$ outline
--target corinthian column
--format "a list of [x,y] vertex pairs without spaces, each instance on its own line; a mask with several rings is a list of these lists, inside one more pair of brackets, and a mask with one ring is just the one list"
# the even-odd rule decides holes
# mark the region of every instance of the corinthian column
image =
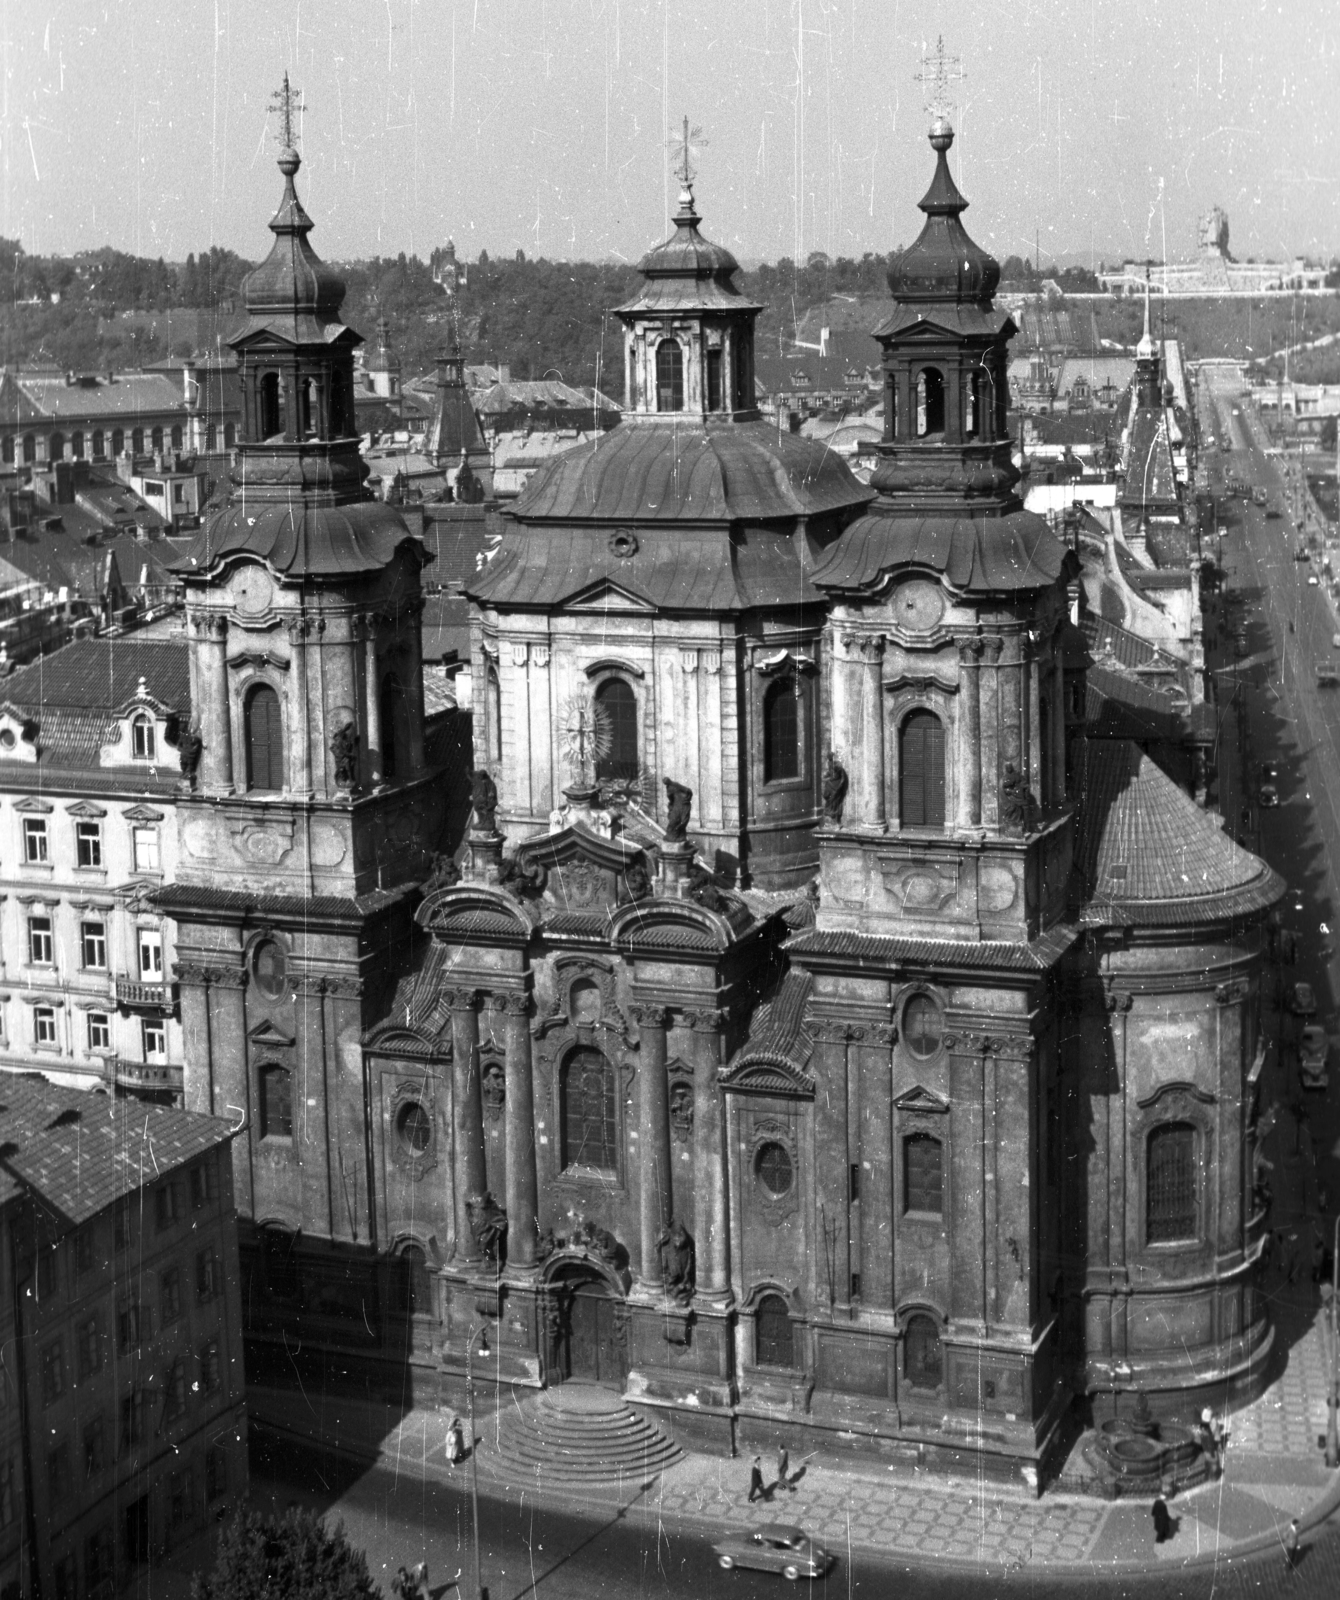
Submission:
[[463,988],[447,991],[452,1020],[453,1044],[453,1162],[455,1214],[455,1258],[459,1261],[477,1261],[481,1254],[470,1227],[468,1203],[484,1194],[487,1187],[479,1062],[478,990]]
[[982,813],[982,778],[980,664],[983,653],[983,640],[974,638],[959,642],[960,678],[963,689],[963,740],[965,781],[963,794],[961,822],[967,826],[980,825]]
[[513,991],[505,996],[506,1024],[505,1148],[506,1152],[506,1207],[508,1215],[508,1263],[514,1267],[533,1267],[536,1257],[537,1221],[537,1188],[533,1096],[533,1082],[528,993]]
[[1000,739],[1000,672],[999,663],[1003,645],[1002,637],[991,635],[983,639],[983,666],[979,671],[980,729],[982,789],[982,823],[988,827],[996,827],[999,821],[999,788],[1001,772]]
[[886,820],[882,669],[883,637],[843,633],[840,640],[846,657],[835,664],[835,672],[846,670],[846,700],[848,711],[846,756],[853,787],[853,819],[858,825],[884,831]]
[[728,1185],[726,1176],[723,1096],[718,1085],[723,1014],[715,1009],[687,1013],[685,1019],[694,1030],[694,1188],[697,1237],[695,1241],[697,1289],[699,1293],[719,1298],[729,1293]]
[[640,1030],[639,1075],[639,1133],[641,1282],[645,1288],[660,1287],[658,1238],[670,1221],[672,1205],[670,1133],[666,1060],[666,1010],[657,1005],[635,1005],[631,1008]]

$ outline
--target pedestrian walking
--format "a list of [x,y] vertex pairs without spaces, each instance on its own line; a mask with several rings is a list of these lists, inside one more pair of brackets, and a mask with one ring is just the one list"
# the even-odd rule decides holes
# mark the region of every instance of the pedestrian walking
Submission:
[[777,1463],[777,1486],[794,1491],[789,1481],[789,1455],[786,1446],[782,1445],[778,1450]]
[[1171,1519],[1165,1500],[1160,1496],[1155,1500],[1151,1509],[1151,1513],[1154,1526],[1156,1543],[1161,1544],[1167,1540],[1171,1531]]
[[1295,1517],[1291,1522],[1284,1541],[1285,1573],[1292,1573],[1296,1568],[1300,1553],[1300,1542],[1298,1521]]
[[446,1437],[446,1456],[449,1463],[454,1466],[464,1458],[464,1440],[461,1419],[456,1415],[449,1426]]
[[1311,1255],[1312,1262],[1311,1279],[1314,1284],[1319,1284],[1322,1280],[1326,1248],[1324,1242],[1319,1233],[1316,1233],[1313,1240]]
[[1295,1283],[1297,1278],[1299,1249],[1296,1235],[1290,1233],[1285,1240],[1283,1265],[1286,1284],[1291,1286]]
[[748,1499],[751,1504],[756,1499],[765,1497],[765,1489],[761,1466],[761,1458],[756,1454],[751,1463],[750,1481]]

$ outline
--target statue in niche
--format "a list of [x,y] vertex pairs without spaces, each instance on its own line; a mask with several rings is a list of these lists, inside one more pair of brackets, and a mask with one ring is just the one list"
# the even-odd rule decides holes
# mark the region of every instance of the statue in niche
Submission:
[[182,777],[193,791],[196,786],[197,775],[203,751],[203,741],[198,731],[193,727],[189,727],[179,735],[178,748]]
[[683,843],[686,838],[691,812],[693,790],[669,778],[663,779],[667,800],[667,813],[665,839],[666,843]]
[[692,1135],[694,1119],[693,1093],[691,1085],[682,1082],[671,1085],[669,1097],[669,1117],[673,1136],[680,1143],[688,1142]]
[[502,860],[498,883],[519,898],[538,898],[544,891],[547,880],[547,871],[543,864],[520,851]]
[[481,1096],[485,1115],[492,1121],[497,1121],[501,1115],[505,1104],[506,1092],[505,1072],[501,1063],[495,1059],[486,1061],[481,1070]]
[[657,1244],[660,1253],[663,1283],[668,1296],[682,1306],[692,1301],[694,1282],[694,1246],[691,1237],[677,1219],[659,1233]]
[[822,797],[824,821],[835,826],[841,824],[849,783],[848,774],[843,766],[838,762],[835,752],[828,750],[822,783]]
[[631,903],[645,899],[651,894],[652,888],[651,878],[645,862],[639,858],[630,863],[624,874],[624,880],[627,898]]
[[500,1206],[489,1191],[485,1190],[482,1196],[472,1197],[467,1202],[466,1208],[471,1233],[477,1248],[485,1258],[501,1265],[504,1258],[508,1224],[506,1211]]
[[496,812],[498,800],[496,785],[488,772],[483,769],[477,769],[471,773],[471,800],[473,811],[473,830],[492,834],[496,831]]
[[346,790],[352,790],[357,784],[360,737],[353,721],[345,721],[332,736],[330,747],[334,762],[334,780],[337,787]]
[[1036,800],[1026,786],[1022,775],[1012,763],[1006,763],[1000,787],[999,810],[1002,831],[1015,834],[1026,834],[1032,830],[1036,810]]

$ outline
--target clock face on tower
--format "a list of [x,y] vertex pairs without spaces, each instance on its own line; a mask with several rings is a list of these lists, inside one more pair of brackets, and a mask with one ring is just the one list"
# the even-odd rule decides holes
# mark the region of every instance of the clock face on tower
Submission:
[[928,579],[911,579],[898,586],[892,598],[892,606],[895,621],[909,632],[925,632],[935,627],[944,614],[945,604],[943,593],[938,584]]

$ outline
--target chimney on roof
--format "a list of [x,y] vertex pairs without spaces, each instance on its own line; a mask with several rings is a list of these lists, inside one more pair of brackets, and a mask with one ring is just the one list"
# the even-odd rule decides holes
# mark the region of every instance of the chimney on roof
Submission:
[[500,365],[498,368],[498,382],[501,384],[506,384],[510,382],[510,365]]

